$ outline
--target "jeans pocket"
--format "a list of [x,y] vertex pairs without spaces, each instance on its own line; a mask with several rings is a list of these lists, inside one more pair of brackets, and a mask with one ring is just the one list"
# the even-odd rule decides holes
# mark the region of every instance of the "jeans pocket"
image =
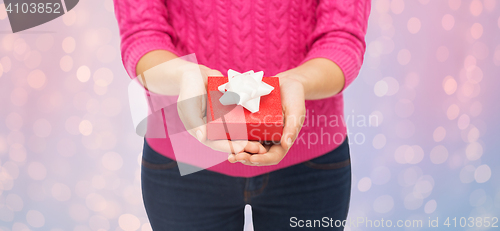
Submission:
[[146,141],[145,139],[144,141],[144,145],[142,159],[142,163],[141,161],[142,166],[149,169],[158,170],[167,169],[171,169],[177,166],[177,161],[176,161],[157,152],[150,147]]
[[346,137],[346,140],[339,146],[335,149],[325,154],[310,160],[303,162],[303,165],[313,169],[329,170],[342,168],[350,165],[350,155],[348,142]]
[[177,166],[177,162],[173,160],[171,160],[171,162],[164,164],[162,164],[152,163],[148,161],[143,158],[141,164],[146,168],[156,170],[169,169],[173,168]]

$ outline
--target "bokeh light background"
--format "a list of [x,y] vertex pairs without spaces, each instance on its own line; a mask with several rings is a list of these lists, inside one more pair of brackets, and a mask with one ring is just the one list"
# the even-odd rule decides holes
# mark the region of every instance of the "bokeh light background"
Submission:
[[[500,217],[499,139],[500,59],[500,0],[411,0],[373,0],[368,30],[365,63],[358,78],[345,93],[346,115],[359,118],[376,114],[379,118],[378,126],[348,125],[351,134],[358,134],[358,144],[352,144],[353,182],[350,218],[365,217],[369,219],[423,219],[425,231],[428,217],[444,219],[448,217]],[[128,107],[127,86],[130,80],[121,63],[119,48],[119,34],[113,11],[113,0],[82,0],[74,9],[58,19],[21,33],[11,34],[4,4],[0,4],[0,229],[8,231],[35,230],[61,231],[151,230],[143,207],[140,186],[140,159],[143,139],[135,134]],[[369,230],[362,227],[345,230]],[[253,230],[249,221],[246,230]],[[471,230],[481,230],[485,228],[467,228]]]

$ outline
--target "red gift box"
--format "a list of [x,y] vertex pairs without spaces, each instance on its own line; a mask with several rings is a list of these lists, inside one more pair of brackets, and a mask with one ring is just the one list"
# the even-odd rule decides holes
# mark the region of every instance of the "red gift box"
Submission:
[[208,95],[207,106],[207,135],[209,140],[244,140],[280,142],[283,130],[283,117],[279,84],[279,77],[263,77],[262,81],[274,87],[270,94],[261,96],[259,110],[258,112],[253,113],[239,105],[222,105],[219,100],[223,94],[218,89],[219,86],[228,82],[228,77],[208,77],[208,82],[207,91]]

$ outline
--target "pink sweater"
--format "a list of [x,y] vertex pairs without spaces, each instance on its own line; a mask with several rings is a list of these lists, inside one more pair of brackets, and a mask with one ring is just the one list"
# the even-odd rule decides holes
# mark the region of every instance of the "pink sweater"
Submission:
[[[119,25],[121,37],[121,52],[124,65],[128,73],[132,78],[136,77],[135,67],[139,59],[149,51],[161,49],[170,51],[180,56],[195,53],[199,63],[227,74],[228,69],[244,72],[249,70],[264,71],[266,76],[272,76],[285,70],[293,68],[310,59],[317,58],[327,58],[339,65],[345,76],[345,89],[356,77],[362,64],[365,47],[365,37],[370,7],[370,0],[114,0],[115,12]],[[246,166],[238,163],[232,164],[226,161],[212,167],[209,170],[233,176],[250,177],[293,165],[319,156],[336,148],[345,139],[346,131],[343,114],[343,97],[342,93],[326,99],[306,101],[307,115],[302,129],[298,138],[283,160],[278,165],[259,167]],[[146,139],[154,150],[168,157],[175,159],[169,138],[159,139]]]

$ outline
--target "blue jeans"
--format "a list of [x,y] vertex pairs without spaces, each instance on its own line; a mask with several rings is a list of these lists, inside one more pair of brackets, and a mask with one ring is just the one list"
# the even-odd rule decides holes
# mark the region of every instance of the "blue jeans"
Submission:
[[[351,172],[349,146],[347,139],[338,148],[317,158],[295,165],[268,173],[249,178],[241,177],[234,177],[206,170],[184,176],[180,176],[177,162],[156,152],[145,142],[143,156],[141,177],[144,205],[152,227],[154,231],[189,231],[193,230],[214,231],[228,231],[243,230],[244,222],[244,206],[249,203],[252,207],[254,231],[271,231],[303,229],[308,230],[344,230],[339,225],[339,221],[345,220],[348,212],[351,188]],[[314,227],[306,228],[308,224]]]

